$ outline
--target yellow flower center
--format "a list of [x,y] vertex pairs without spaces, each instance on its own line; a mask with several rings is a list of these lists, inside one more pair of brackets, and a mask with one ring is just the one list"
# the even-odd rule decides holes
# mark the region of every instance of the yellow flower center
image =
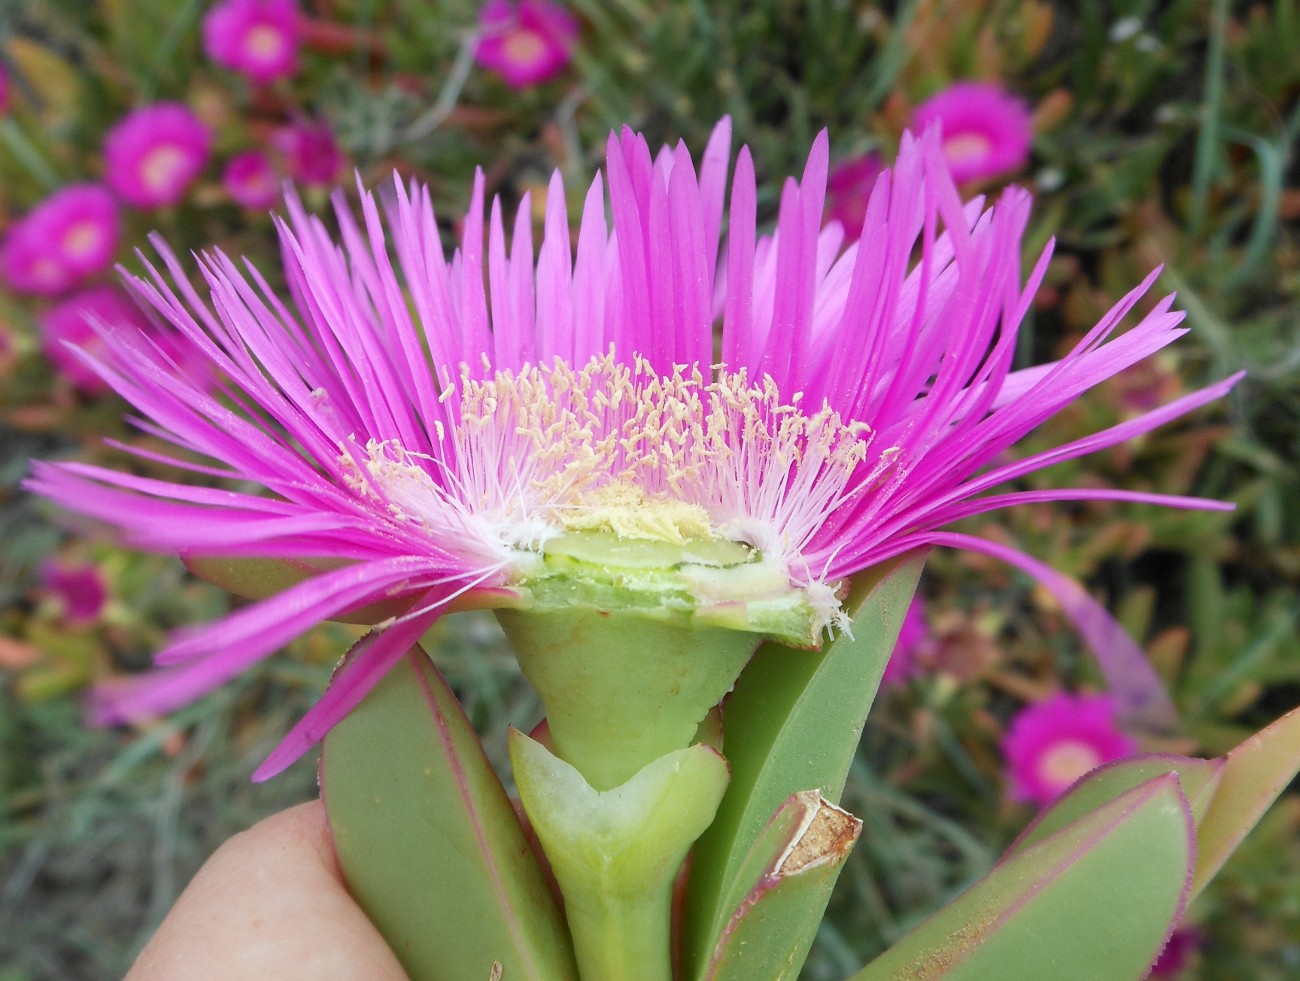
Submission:
[[152,190],[160,193],[170,190],[179,175],[185,169],[188,155],[176,145],[164,144],[153,149],[145,157],[141,164],[140,175],[143,183]]
[[610,531],[619,538],[680,543],[693,539],[710,537],[711,530],[707,512],[701,506],[661,496],[652,497],[643,489],[628,481],[615,481],[580,495],[580,502],[560,512],[557,517],[565,529],[571,531]]
[[992,142],[983,134],[974,132],[956,133],[950,138],[944,140],[942,147],[943,154],[950,164],[962,163],[987,157],[992,150]]
[[662,376],[640,357],[623,364],[610,353],[576,369],[560,361],[475,379],[464,370],[458,383],[444,377],[442,398],[456,422],[431,434],[442,450],[431,455],[413,453],[395,440],[348,443],[341,458],[356,491],[381,501],[392,518],[423,530],[436,542],[453,541],[488,565],[528,580],[560,539],[593,534],[627,542],[681,546],[709,542],[747,547],[790,588],[802,590],[824,626],[840,621],[836,584],[802,558],[804,550],[831,512],[879,478],[895,456],[886,451],[881,464],[866,475],[856,473],[872,438],[867,425],[845,421],[829,406],[804,412],[799,394],[784,402],[770,377],[751,384],[745,373],[716,368],[709,378],[696,366],[681,366]]
[[1040,779],[1052,787],[1063,790],[1087,773],[1096,768],[1103,761],[1093,746],[1081,740],[1062,740],[1044,753],[1038,763],[1037,769]]
[[285,39],[283,33],[275,27],[267,24],[259,24],[250,29],[244,36],[243,45],[246,53],[254,59],[263,62],[273,61],[282,55],[285,45]]
[[521,65],[531,65],[545,58],[547,48],[546,39],[533,30],[519,29],[511,32],[503,38],[503,49],[506,56],[511,62]]
[[74,225],[66,231],[62,239],[62,248],[65,255],[76,258],[83,258],[89,256],[101,246],[102,236],[100,228],[95,222],[83,221]]
[[[849,478],[866,453],[871,431],[863,424],[845,422],[829,406],[808,414],[798,408],[799,394],[784,404],[770,377],[751,385],[745,373],[719,369],[711,381],[696,367],[677,366],[671,375],[661,377],[641,357],[626,365],[610,355],[594,358],[578,371],[558,360],[551,366],[499,372],[483,381],[462,377],[458,390],[462,422],[454,438],[458,456],[507,464],[507,472],[487,476],[522,484],[559,526],[571,529],[624,526],[635,536],[677,541],[706,533],[769,549],[777,543],[755,539],[764,533],[749,519],[766,517],[778,522],[796,547],[803,544],[828,510],[850,493]],[[630,519],[626,512],[657,512],[649,520]],[[780,516],[799,520],[797,530]]]

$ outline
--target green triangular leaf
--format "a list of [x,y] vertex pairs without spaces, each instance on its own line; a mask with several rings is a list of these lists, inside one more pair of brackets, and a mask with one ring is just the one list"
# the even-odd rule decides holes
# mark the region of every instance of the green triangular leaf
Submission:
[[1149,754],[1116,761],[1095,769],[1075,784],[1059,799],[1037,816],[1008,850],[1003,860],[1052,834],[1146,781],[1172,772],[1177,774],[1192,811],[1194,821],[1198,824],[1207,811],[1223,776],[1225,762],[1221,759],[1197,759],[1168,754]]
[[771,643],[763,645],[748,664],[723,708],[724,752],[731,766],[732,780],[715,820],[694,849],[685,911],[683,954],[687,977],[699,976],[732,915],[751,887],[738,876],[741,864],[776,811],[792,793],[815,789],[832,802],[838,802],[863,726],[916,586],[925,556],[914,554],[878,573],[856,578],[844,607],[852,619],[853,635],[840,634],[820,651],[797,650]]
[[838,875],[861,829],[862,821],[832,804],[815,791],[803,791],[788,798],[754,844],[738,872],[737,881],[750,884],[747,893],[732,913],[701,975],[701,981],[748,981],[760,977],[767,981],[797,978],[816,933]]
[[1145,976],[1185,906],[1193,853],[1191,810],[1174,773],[1151,779],[1013,855],[853,977],[849,981],[899,981],[922,978],[931,981],[1041,981],[1048,978],[1067,978],[1071,981],[1136,981]]
[[1300,770],[1300,709],[1296,709],[1245,741],[1228,753],[1222,778],[1204,816],[1198,824],[1198,858],[1192,888],[1193,899],[1200,892]]
[[321,765],[321,788],[338,857],[350,890],[395,951],[413,981],[499,977],[540,981],[562,981],[577,978],[567,928],[512,806],[453,693],[422,650],[414,647],[356,709],[326,735]]

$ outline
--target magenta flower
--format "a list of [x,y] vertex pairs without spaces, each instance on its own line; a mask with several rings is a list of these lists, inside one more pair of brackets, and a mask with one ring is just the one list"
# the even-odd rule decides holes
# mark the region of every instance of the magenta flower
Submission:
[[262,778],[290,763],[350,710],[436,619],[471,593],[480,604],[511,595],[543,559],[548,541],[596,525],[630,536],[675,532],[740,543],[784,589],[796,590],[826,629],[844,622],[836,592],[844,577],[904,553],[936,545],[978,549],[1034,571],[1077,617],[1117,684],[1134,691],[1134,712],[1161,691],[1142,655],[1083,589],[1017,551],[943,528],[953,521],[1023,502],[1108,498],[1220,509],[1216,503],[1120,490],[1074,489],[985,493],[1028,472],[1125,441],[1223,395],[1232,378],[1099,433],[1017,460],[1006,453],[1020,438],[1103,380],[1165,347],[1183,333],[1169,297],[1155,302],[1134,328],[1117,331],[1156,278],[1134,288],[1062,361],[1012,373],[1017,331],[1047,266],[1049,248],[1022,283],[1019,252],[1030,209],[1027,192],[1009,188],[995,204],[961,203],[935,136],[903,140],[897,164],[872,193],[862,241],[836,253],[834,232],[821,230],[829,142],[818,137],[801,180],[785,182],[775,233],[758,236],[753,160],[742,148],[731,183],[728,244],[720,253],[731,125],[723,121],[696,168],[682,145],[657,169],[645,140],[629,130],[609,138],[605,172],[589,188],[574,249],[562,179],[555,173],[548,189],[544,238],[535,257],[527,195],[508,236],[499,201],[484,225],[484,177],[478,173],[459,251],[445,256],[428,189],[394,180],[388,207],[363,194],[359,222],[338,196],[339,242],[291,196],[280,232],[293,308],[271,294],[266,280],[217,251],[200,259],[207,296],[194,289],[179,258],[160,245],[165,272],[151,268],[135,289],[222,373],[221,399],[175,373],[138,334],[110,334],[98,369],[159,436],[177,445],[176,466],[236,482],[232,489],[211,489],[77,463],[38,463],[28,486],[66,506],[119,525],[137,545],[190,557],[255,556],[293,560],[310,578],[178,639],[158,656],[165,670],[100,690],[98,717],[106,722],[163,713],[214,688],[323,620],[378,601],[393,615],[361,644],[323,697],[258,772]]
[[282,156],[285,168],[290,176],[297,182],[311,186],[331,185],[337,180],[346,161],[338,145],[333,131],[327,122],[298,121],[279,130],[274,137],[274,146]]
[[876,181],[884,170],[884,163],[878,155],[873,153],[842,161],[831,169],[827,178],[826,199],[826,222],[837,221],[843,229],[845,241],[852,242],[858,239],[867,211],[867,204]]
[[1003,754],[1008,764],[1012,799],[1046,806],[1082,776],[1101,765],[1137,753],[1137,745],[1117,729],[1115,701],[1108,696],[1076,696],[1059,692],[1047,700],[1028,706],[1013,718],[1003,741]]
[[994,177],[1019,169],[1028,160],[1032,139],[1032,120],[1027,105],[995,85],[977,82],[959,82],[936,94],[917,107],[913,115],[913,126],[920,132],[937,123],[942,127],[943,154],[954,178],[958,183]]
[[235,155],[227,162],[222,175],[222,184],[231,199],[244,208],[263,209],[273,206],[280,197],[280,183],[267,155],[259,151],[249,150]]
[[524,89],[548,80],[563,71],[571,59],[573,45],[579,34],[579,22],[563,7],[548,0],[489,0],[480,11],[479,26],[482,35],[475,53],[477,63],[501,76],[507,85],[515,89]]
[[203,40],[206,53],[216,63],[245,75],[255,83],[264,84],[293,75],[298,69],[300,35],[296,0],[223,0],[210,9],[203,21]]
[[104,146],[105,178],[112,190],[128,203],[138,208],[149,208],[173,204],[181,200],[188,188],[207,165],[213,137],[207,127],[185,106],[177,103],[159,103],[135,110],[122,119],[107,135]]
[[10,107],[11,97],[11,85],[8,73],[2,64],[0,64],[0,116],[6,115]]
[[160,333],[137,304],[118,287],[104,285],[89,288],[68,297],[40,316],[43,350],[54,366],[79,390],[87,394],[97,394],[110,390],[101,373],[91,366],[94,361],[103,358],[107,349],[105,337],[110,334],[132,333],[152,346],[170,370],[184,373],[196,384],[206,387],[211,381],[212,369],[206,358],[201,359],[191,345],[177,332]]
[[913,599],[904,617],[898,638],[882,676],[882,684],[888,686],[900,686],[918,673],[917,654],[929,641],[930,635],[926,619],[924,602],[918,593]]
[[129,326],[139,329],[147,328],[147,324],[140,309],[116,287],[99,286],[74,294],[43,314],[40,319],[44,352],[57,369],[79,390],[88,394],[96,394],[109,390],[107,383],[83,358],[82,354],[102,355],[104,344],[94,325],[102,324],[110,328]]
[[71,624],[83,624],[96,620],[108,598],[107,587],[99,568],[92,564],[68,564],[49,560],[41,564],[41,581],[46,590],[57,598],[64,612],[65,619]]
[[11,228],[0,250],[0,271],[13,290],[22,292],[50,296],[63,292],[111,263],[119,238],[119,219],[116,205],[106,189],[95,184],[76,184],[65,187],[42,202]]

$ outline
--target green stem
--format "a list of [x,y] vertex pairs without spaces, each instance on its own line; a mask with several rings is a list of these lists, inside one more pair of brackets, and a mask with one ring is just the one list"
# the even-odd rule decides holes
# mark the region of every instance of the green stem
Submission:
[[670,943],[671,879],[662,888],[651,893],[625,899],[605,896],[587,897],[596,901],[591,905],[566,901],[566,911],[582,981],[672,981]]
[[652,761],[619,788],[596,791],[576,769],[527,736],[513,729],[510,734],[510,755],[520,799],[546,855],[565,901],[566,914],[582,981],[672,981],[671,908],[673,882],[691,846],[712,820],[730,778],[726,762],[716,751],[699,743]]

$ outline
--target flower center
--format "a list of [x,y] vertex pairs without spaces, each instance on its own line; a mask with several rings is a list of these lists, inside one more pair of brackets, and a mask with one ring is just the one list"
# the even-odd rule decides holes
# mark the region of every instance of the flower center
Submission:
[[950,138],[944,140],[942,148],[944,156],[951,165],[986,158],[992,150],[992,143],[988,137],[978,132],[965,132],[955,134]]
[[1094,769],[1103,762],[1101,756],[1093,746],[1084,741],[1076,739],[1067,739],[1059,742],[1052,746],[1040,757],[1037,767],[1038,775],[1042,781],[1054,789],[1063,790],[1087,773]]
[[83,221],[74,225],[66,231],[62,238],[62,246],[64,254],[72,258],[87,258],[99,249],[102,243],[102,236],[100,228],[96,223],[89,221]]
[[[476,379],[464,371],[457,385],[445,378],[443,394],[453,425],[436,427],[437,453],[413,454],[394,440],[344,446],[344,463],[357,490],[384,503],[392,519],[424,529],[437,542],[457,541],[537,595],[567,592],[572,555],[557,563],[565,542],[619,542],[616,556],[607,544],[582,578],[590,587],[585,604],[647,607],[661,601],[689,618],[725,617],[741,629],[766,632],[812,646],[820,630],[840,620],[836,583],[825,583],[802,554],[829,514],[877,477],[857,473],[871,437],[867,426],[845,422],[829,407],[805,413],[798,395],[784,403],[769,377],[759,384],[719,367],[711,380],[694,365],[661,376],[639,357],[626,364],[610,353],[576,369],[560,361]],[[657,547],[739,549],[753,569],[702,574],[685,558],[636,560],[637,567],[665,569],[665,577],[625,575],[620,564],[636,545],[657,556]]]
[[167,191],[181,178],[187,165],[188,155],[180,148],[171,144],[165,144],[152,149],[141,162],[140,175],[144,184],[152,190],[159,193]]
[[617,480],[580,494],[577,503],[559,513],[558,520],[569,531],[605,530],[623,539],[677,543],[712,536],[708,513],[701,506],[660,495],[652,496],[631,481]]
[[547,51],[546,39],[537,32],[525,29],[517,29],[504,36],[502,46],[504,53],[509,61],[517,65],[532,65],[545,58]]
[[[748,546],[712,536],[674,542],[631,539],[606,530],[567,532],[546,541],[540,558],[522,566],[516,583],[521,609],[540,611],[584,610],[604,615],[614,611],[688,628],[712,627],[776,637],[794,646],[814,647],[833,614],[817,606],[817,591],[792,585],[786,568]],[[831,603],[836,603],[831,587],[822,587]]]
[[785,404],[770,377],[751,385],[745,373],[719,369],[711,381],[695,366],[677,366],[671,375],[660,376],[639,356],[627,365],[606,354],[577,370],[563,363],[501,372],[480,381],[463,375],[459,386],[460,424],[451,437],[475,493],[487,499],[509,493],[530,498],[528,509],[545,515],[559,529],[605,528],[628,537],[674,540],[710,535],[742,542],[788,560],[803,548],[829,513],[862,487],[851,482],[858,464],[864,459],[870,436],[866,425],[847,422],[827,406],[808,414],[798,406],[799,394]]
[[244,53],[254,61],[264,63],[273,62],[281,57],[286,46],[284,35],[277,27],[267,24],[257,24],[247,31],[243,40]]

